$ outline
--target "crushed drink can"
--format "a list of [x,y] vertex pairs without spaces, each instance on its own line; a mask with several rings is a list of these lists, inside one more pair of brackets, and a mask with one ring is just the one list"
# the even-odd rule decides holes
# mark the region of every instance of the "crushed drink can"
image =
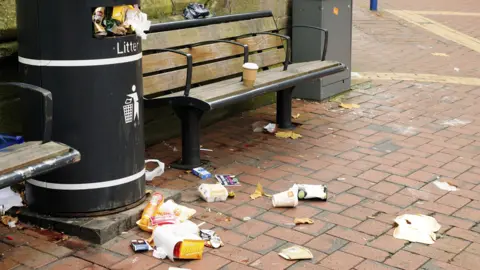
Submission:
[[215,232],[216,231],[208,230],[200,230],[199,234],[201,238],[205,241],[205,246],[208,247],[217,249],[224,245],[221,239]]
[[326,201],[328,197],[327,187],[323,185],[315,185],[299,184],[298,187],[298,199],[304,200],[307,199],[318,199]]

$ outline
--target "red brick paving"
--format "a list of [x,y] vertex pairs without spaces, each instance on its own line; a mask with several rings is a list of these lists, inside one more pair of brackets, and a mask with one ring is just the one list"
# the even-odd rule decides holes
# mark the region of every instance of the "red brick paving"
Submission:
[[[153,181],[154,185],[183,191],[182,204],[198,209],[194,222],[207,221],[205,228],[213,228],[223,239],[226,245],[219,249],[206,249],[202,261],[163,261],[153,258],[150,253],[134,254],[128,246],[129,240],[149,236],[136,228],[99,247],[74,238],[56,244],[32,231],[11,230],[0,226],[0,269],[146,269],[165,270],[172,266],[194,269],[345,269],[367,270],[376,269],[478,269],[480,258],[480,120],[478,104],[480,97],[480,87],[407,81],[374,81],[357,86],[344,97],[344,102],[357,103],[362,107],[352,110],[340,109],[335,102],[294,101],[294,113],[300,113],[298,132],[305,137],[296,141],[278,139],[270,135],[251,132],[251,123],[265,119],[274,119],[274,105],[248,112],[203,129],[202,145],[215,151],[204,154],[216,169],[211,172],[237,174],[243,186],[235,189],[237,196],[223,203],[207,203],[200,201],[195,190],[201,180],[170,168],[162,177]],[[371,13],[367,11],[368,1],[360,0],[354,4],[353,70],[369,72],[405,72],[478,77],[478,55],[469,49],[401,21],[387,13]],[[303,201],[294,209],[273,208],[269,198],[263,197],[252,201],[249,197],[258,182],[263,184],[266,192],[275,193],[286,189],[295,183],[328,184],[330,195],[328,202]],[[442,226],[438,240],[430,246],[394,239],[392,235],[393,218],[402,213],[421,213],[433,215]],[[429,0],[412,2],[396,0],[386,0],[379,3],[386,8],[400,9],[460,11],[465,12],[480,11],[480,6],[474,0],[448,1]],[[478,17],[467,17],[424,15],[429,18],[472,36],[479,38]],[[310,248],[315,259],[303,261],[286,261],[277,254],[279,250],[295,244]],[[179,138],[149,148],[147,156],[171,162],[181,153],[171,151],[173,146],[180,148]],[[438,189],[431,183],[437,176],[458,186],[460,190],[449,193]],[[296,217],[311,217],[315,224],[295,226],[292,221]],[[442,124],[453,119],[459,119],[468,123],[459,127]],[[430,52],[445,52],[452,56],[447,58],[433,57]],[[459,75],[452,67],[460,67]],[[253,219],[243,222],[244,216]]]

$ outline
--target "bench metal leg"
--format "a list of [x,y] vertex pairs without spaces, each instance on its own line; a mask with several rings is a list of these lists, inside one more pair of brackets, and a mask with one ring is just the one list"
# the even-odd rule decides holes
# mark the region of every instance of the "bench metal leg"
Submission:
[[292,93],[294,88],[293,87],[288,89],[277,92],[277,101],[276,108],[277,106],[276,121],[277,123],[279,128],[284,129],[292,129],[295,127],[292,123],[291,119],[292,111]]
[[180,118],[181,122],[182,144],[182,159],[179,161],[172,164],[171,163],[171,167],[176,169],[189,170],[201,166],[200,151],[200,121],[202,116],[204,112],[201,110],[192,107],[176,106],[173,109],[176,115]]

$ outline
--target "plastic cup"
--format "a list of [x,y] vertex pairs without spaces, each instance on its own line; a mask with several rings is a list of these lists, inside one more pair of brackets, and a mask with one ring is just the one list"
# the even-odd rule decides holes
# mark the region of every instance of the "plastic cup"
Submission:
[[252,87],[254,84],[256,79],[257,73],[259,68],[257,64],[253,63],[245,63],[243,66],[243,84],[248,87]]
[[278,193],[272,196],[272,203],[274,207],[296,207],[298,204],[298,197],[297,192],[298,194],[298,189],[296,188],[292,188],[288,190],[280,193]]

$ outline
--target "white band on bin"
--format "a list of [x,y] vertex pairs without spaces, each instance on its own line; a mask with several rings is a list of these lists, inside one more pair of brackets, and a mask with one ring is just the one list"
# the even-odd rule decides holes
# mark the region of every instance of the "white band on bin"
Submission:
[[103,188],[121,185],[134,181],[141,177],[145,174],[145,168],[143,170],[135,174],[122,178],[112,180],[93,183],[73,184],[56,183],[52,183],[41,181],[35,180],[33,179],[27,180],[28,183],[36,186],[48,189],[63,190],[86,190]]
[[69,67],[92,66],[97,66],[117,64],[132,62],[136,61],[142,58],[142,53],[138,53],[138,54],[127,56],[120,57],[99,59],[81,60],[43,60],[26,58],[19,56],[18,59],[19,62],[27,65],[36,66],[40,66],[63,67]]

